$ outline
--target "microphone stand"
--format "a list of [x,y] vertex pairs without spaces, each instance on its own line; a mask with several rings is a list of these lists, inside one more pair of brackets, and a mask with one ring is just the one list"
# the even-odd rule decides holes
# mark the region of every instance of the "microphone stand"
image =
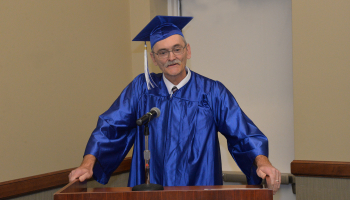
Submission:
[[145,166],[145,179],[146,179],[144,184],[134,186],[132,189],[132,191],[149,191],[160,190],[164,190],[163,186],[158,184],[154,184],[150,183],[150,168],[149,164],[150,156],[150,152],[148,148],[149,143],[148,138],[149,134],[149,130],[148,123],[150,122],[151,118],[151,116],[149,116],[149,120],[145,125],[144,133],[145,137],[145,148],[144,152]]

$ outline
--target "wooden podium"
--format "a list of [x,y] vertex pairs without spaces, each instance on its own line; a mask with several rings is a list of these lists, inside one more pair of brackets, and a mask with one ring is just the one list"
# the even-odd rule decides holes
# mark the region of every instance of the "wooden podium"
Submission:
[[70,183],[54,194],[54,200],[149,200],[198,200],[196,199],[205,200],[273,200],[273,191],[260,186],[238,185],[207,186],[188,186],[166,187],[165,186],[163,191],[132,191],[130,187],[100,188],[87,188],[86,183],[81,183],[77,180]]

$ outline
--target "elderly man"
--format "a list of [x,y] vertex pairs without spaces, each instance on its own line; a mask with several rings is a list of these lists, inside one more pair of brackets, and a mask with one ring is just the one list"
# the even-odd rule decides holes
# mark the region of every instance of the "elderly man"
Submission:
[[229,151],[236,162],[247,178],[248,184],[261,184],[261,178],[269,177],[268,185],[275,193],[279,189],[281,179],[279,171],[271,165],[268,159],[268,144],[267,139],[241,109],[232,95],[223,84],[200,75],[186,67],[187,59],[191,59],[191,48],[183,36],[181,29],[193,18],[189,17],[179,17],[157,16],[135,37],[134,41],[150,41],[152,48],[151,56],[153,63],[161,68],[162,74],[150,74],[146,72],[138,76],[126,87],[110,109],[100,116],[98,123],[88,142],[82,164],[69,175],[70,181],[78,178],[82,181],[93,176],[100,183],[106,184],[111,174],[119,165],[134,144],[134,148],[128,186],[130,187],[144,183],[145,178],[143,154],[145,141],[142,127],[136,127],[136,120],[149,111],[153,107],[159,108],[163,114],[149,123],[149,148],[152,154],[150,162],[150,182],[166,186],[215,185],[223,185],[221,160],[218,136],[218,131],[226,137]]

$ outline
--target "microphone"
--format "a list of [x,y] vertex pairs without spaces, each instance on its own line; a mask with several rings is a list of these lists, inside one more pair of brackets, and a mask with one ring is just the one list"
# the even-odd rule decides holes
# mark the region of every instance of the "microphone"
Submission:
[[154,117],[155,118],[159,117],[161,112],[160,111],[157,107],[153,107],[150,111],[150,112],[147,113],[137,120],[136,123],[139,127],[140,126],[146,123],[147,122],[151,121]]

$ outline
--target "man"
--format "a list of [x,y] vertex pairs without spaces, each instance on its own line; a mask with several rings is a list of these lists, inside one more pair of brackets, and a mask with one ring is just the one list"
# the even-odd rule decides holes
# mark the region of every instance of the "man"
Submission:
[[193,18],[189,17],[175,17],[157,16],[135,37],[134,41],[146,41],[150,40],[152,49],[151,57],[154,64],[160,67],[163,73],[149,75],[147,71],[133,80],[124,90],[108,111],[100,116],[98,123],[88,142],[82,164],[69,175],[70,181],[79,178],[81,182],[93,176],[98,181],[103,184],[107,183],[111,174],[125,157],[132,145],[134,145],[134,149],[128,185],[130,187],[144,183],[144,163],[143,156],[144,144],[143,127],[136,127],[136,120],[155,106],[161,110],[162,115],[149,123],[149,148],[151,152],[150,169],[151,182],[165,186],[202,185],[219,185],[223,183],[220,151],[218,137],[218,132],[222,133],[227,139],[229,151],[247,178],[248,184],[261,184],[261,178],[268,177],[267,181],[270,188],[276,193],[280,186],[280,172],[272,166],[267,157],[268,151],[267,139],[239,107],[233,96],[220,82],[211,80],[192,71],[186,67],[187,59],[191,59],[191,48],[184,38],[181,29]]

